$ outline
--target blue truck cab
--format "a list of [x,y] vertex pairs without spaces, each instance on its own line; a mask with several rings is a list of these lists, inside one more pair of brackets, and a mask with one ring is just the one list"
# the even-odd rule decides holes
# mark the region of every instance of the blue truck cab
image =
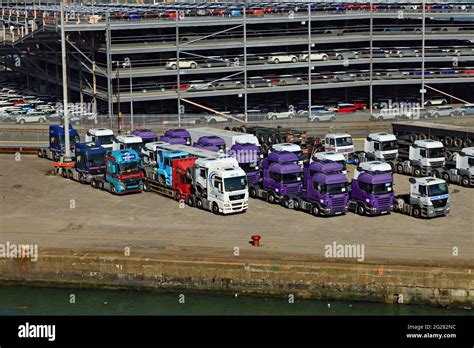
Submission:
[[143,187],[143,174],[141,170],[141,164],[142,162],[137,152],[131,149],[125,149],[123,150],[116,150],[109,152],[105,155],[106,161],[106,171],[105,176],[102,176],[92,179],[91,184],[92,187],[107,190],[111,193],[120,195],[135,192],[141,192]]
[[184,151],[176,150],[167,150],[157,149],[156,174],[156,178],[160,185],[171,187],[173,182],[172,178],[173,168],[172,166],[173,160],[177,159],[186,158],[190,157],[189,153]]
[[[42,148],[38,149],[38,157],[43,158],[47,158],[56,161],[56,162],[60,160],[62,155],[64,155],[65,151],[65,133],[63,125],[49,125],[49,148]],[[80,140],[78,132],[69,124],[70,147],[71,151],[74,151],[75,146]]]
[[98,144],[91,142],[85,143],[77,143],[75,149],[75,167],[77,171],[86,175],[100,175],[105,173],[105,155],[107,151],[106,149]]

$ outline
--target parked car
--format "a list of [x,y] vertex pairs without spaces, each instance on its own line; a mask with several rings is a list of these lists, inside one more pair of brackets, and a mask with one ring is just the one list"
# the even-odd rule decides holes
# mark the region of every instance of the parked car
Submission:
[[447,100],[445,98],[439,97],[435,97],[437,98],[432,98],[427,100],[424,102],[424,106],[430,106],[441,105],[445,105],[447,104]]
[[[311,53],[311,61],[327,61],[329,58],[328,54],[315,52],[316,53]],[[299,55],[298,59],[301,61],[308,62],[309,55],[307,52]]]
[[[259,56],[250,54],[248,54],[246,58],[246,61],[247,65],[258,65],[265,64],[267,60],[263,56]],[[234,63],[236,63],[236,62],[240,65],[244,65],[244,57],[243,55],[239,55],[234,59]]]
[[[179,60],[179,68],[182,69],[196,69],[198,66],[198,64],[194,61]],[[170,61],[166,63],[166,69],[177,70],[178,65],[177,61]]]
[[357,110],[363,110],[367,109],[367,105],[369,104],[363,100],[354,100],[354,106],[355,106]]
[[272,85],[272,81],[266,78],[260,77],[252,77],[247,80],[247,87],[251,88],[264,87],[271,87]]
[[278,112],[268,112],[266,116],[268,120],[286,119],[290,119],[295,117],[295,113],[292,111],[280,111]]
[[215,86],[210,82],[206,82],[203,80],[194,80],[190,82],[188,90],[191,91],[200,91],[211,90],[215,89]]
[[357,111],[356,106],[355,108],[354,104],[345,103],[341,103],[336,106],[336,107],[329,111],[334,111],[340,113],[352,113]]
[[20,124],[31,123],[42,123],[46,122],[46,117],[44,113],[39,112],[35,112],[35,113],[19,115],[16,118],[16,123]]
[[412,48],[408,47],[405,47],[401,48],[396,48],[389,50],[389,56],[392,57],[397,57],[401,58],[406,57],[419,57],[421,56],[421,52],[417,49]]
[[427,117],[434,118],[446,116],[455,116],[456,113],[453,107],[452,106],[444,105],[443,106],[439,106],[429,112],[429,116]]
[[295,85],[299,85],[303,83],[303,78],[292,75],[281,75],[276,77],[272,77],[271,80],[273,84],[278,86]]
[[334,122],[336,121],[336,117],[335,113],[325,109],[321,110],[319,110],[316,112],[312,107],[312,111],[310,115],[308,116],[307,121],[309,122],[313,122],[317,123],[322,122]]
[[467,104],[455,110],[456,115],[461,116],[470,115],[474,115],[474,104]]
[[219,56],[209,56],[204,62],[204,66],[209,68],[216,67],[230,67],[233,63],[227,58],[223,58]]
[[380,110],[380,112],[376,114],[372,114],[370,118],[373,120],[381,121],[393,119],[397,119],[404,118],[405,116],[401,111],[399,108],[389,109],[391,108],[385,108]]
[[228,78],[224,78],[217,81],[213,82],[214,87],[216,90],[233,89],[243,88],[243,86],[242,82],[236,80],[232,80]]
[[298,62],[298,58],[296,55],[288,54],[275,54],[268,57],[267,60],[268,63],[276,64],[283,63],[296,63]]
[[[388,58],[389,56],[389,51],[379,48],[373,48],[372,51],[372,57],[375,58]],[[370,49],[365,48],[367,49],[358,50],[358,57],[361,58],[370,58]]]
[[357,59],[359,58],[359,54],[357,51],[341,50],[335,50],[333,51],[328,53],[329,60],[330,59],[340,60],[351,59]]

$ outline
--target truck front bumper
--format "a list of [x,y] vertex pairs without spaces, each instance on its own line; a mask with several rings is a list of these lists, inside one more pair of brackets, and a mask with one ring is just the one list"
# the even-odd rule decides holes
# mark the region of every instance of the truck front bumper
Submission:
[[321,207],[320,211],[322,216],[330,216],[341,215],[345,214],[348,210],[348,206],[344,206],[346,207],[329,208],[331,207]]
[[226,203],[225,203],[223,208],[220,209],[223,214],[229,214],[236,213],[244,211],[248,209],[248,199],[246,200],[238,202]]
[[394,206],[389,206],[391,207],[367,207],[367,214],[370,215],[374,216],[379,215],[388,214],[392,211],[393,207]]
[[448,204],[447,206],[440,208],[435,208],[432,206],[427,207],[426,209],[422,209],[422,216],[424,217],[433,218],[431,217],[443,216],[449,214],[450,210],[450,205]]

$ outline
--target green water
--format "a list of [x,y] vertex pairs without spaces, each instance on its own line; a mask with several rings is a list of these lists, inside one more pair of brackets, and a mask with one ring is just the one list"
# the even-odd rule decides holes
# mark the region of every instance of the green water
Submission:
[[[437,308],[408,305],[393,305],[374,303],[310,300],[297,300],[292,305],[285,299],[227,295],[184,293],[184,303],[179,303],[179,293],[161,293],[122,291],[90,290],[46,288],[6,287],[0,289],[0,315],[474,315],[474,310]],[[75,304],[70,303],[70,294],[75,294]]]

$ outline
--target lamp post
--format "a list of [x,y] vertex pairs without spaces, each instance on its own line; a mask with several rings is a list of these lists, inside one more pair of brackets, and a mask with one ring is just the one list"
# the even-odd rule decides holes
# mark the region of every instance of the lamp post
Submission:
[[122,114],[120,108],[120,63],[121,62],[117,61],[117,76],[117,103],[118,123],[118,132],[119,136],[121,134],[122,124]]
[[130,94],[130,130],[133,131],[134,129],[134,119],[133,100],[133,90],[132,71],[132,64],[130,59],[126,58],[123,64],[123,68],[129,67],[129,74]]

